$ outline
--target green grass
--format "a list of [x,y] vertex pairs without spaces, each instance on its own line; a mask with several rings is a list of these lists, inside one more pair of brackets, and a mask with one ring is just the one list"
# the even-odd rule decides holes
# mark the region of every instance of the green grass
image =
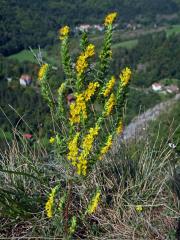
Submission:
[[[20,61],[18,62],[22,63],[26,61],[28,61],[34,63],[38,63],[37,59],[34,57],[33,53],[29,50],[22,50],[22,51],[16,54],[14,54],[8,57],[10,59]],[[56,65],[59,59],[55,59],[51,56],[49,56],[46,50],[42,49],[41,50],[41,51],[43,59],[44,60],[53,65]],[[36,54],[38,54],[39,50],[37,49],[33,49],[33,52]]]
[[164,79],[163,80],[162,78],[161,83],[165,85],[165,86],[173,84],[179,86],[179,79],[171,78],[166,78]]
[[173,25],[170,27],[166,29],[167,36],[169,36],[173,34],[177,34],[180,33],[180,24],[176,25]]
[[113,45],[112,44],[112,48],[116,49],[117,48],[121,48],[119,47],[124,48],[131,49],[135,47],[137,45],[138,41],[137,39],[132,39],[134,40],[130,40],[117,43]]
[[[18,60],[20,62],[28,61],[32,62],[37,63],[37,61],[35,57],[34,57],[32,52],[29,50],[22,50],[22,51],[16,54],[14,54],[8,57],[9,59]],[[36,54],[38,53],[38,49],[33,49],[34,53]],[[45,51],[43,50],[40,51],[45,55]]]
[[[27,61],[35,63],[37,63],[37,62],[36,58],[35,58],[30,50],[22,50],[21,52],[14,54],[8,57],[10,59],[16,60],[22,63],[22,62]],[[112,46],[114,49],[122,47],[123,48],[131,49],[137,45],[138,40],[136,39],[132,40],[123,41],[118,43],[117,43]],[[43,55],[43,59],[45,59],[50,63],[54,65],[54,64],[56,65],[59,60],[60,59],[55,59],[49,55],[47,57],[47,53],[46,51],[41,49],[41,51]],[[33,49],[34,53],[38,54],[38,49]]]
[[[133,140],[132,143],[119,145],[119,142],[113,142],[114,149],[103,161],[99,163],[90,176],[74,188],[74,194],[78,198],[83,196],[86,205],[90,193],[82,190],[89,186],[90,181],[92,186],[101,186],[102,192],[101,201],[94,216],[97,216],[98,222],[95,217],[89,216],[88,221],[84,221],[77,230],[77,235],[74,239],[83,239],[79,236],[83,236],[86,239],[116,239],[131,239],[133,233],[136,239],[147,239],[152,240],[159,236],[163,239],[170,239],[168,235],[175,235],[175,225],[179,215],[178,203],[175,198],[169,187],[169,181],[171,174],[171,170],[174,159],[174,149],[169,149],[166,140],[162,146],[161,139],[157,140],[159,135],[156,128],[155,140],[149,139],[150,133],[147,128],[147,135],[140,141]],[[0,161],[0,171],[1,199],[0,206],[1,212],[0,225],[1,223],[0,236],[1,239],[11,239],[15,237],[23,238],[28,237],[34,239],[35,237],[59,239],[63,239],[61,221],[58,219],[48,221],[44,212],[44,206],[51,187],[60,183],[65,184],[63,168],[59,167],[60,159],[56,158],[56,154],[52,157],[42,150],[39,144],[37,153],[24,141],[20,139],[20,143],[15,141],[3,155]],[[142,210],[140,213],[136,209],[137,204],[142,206]],[[78,211],[82,207],[78,205]],[[52,184],[52,177],[54,180]]]

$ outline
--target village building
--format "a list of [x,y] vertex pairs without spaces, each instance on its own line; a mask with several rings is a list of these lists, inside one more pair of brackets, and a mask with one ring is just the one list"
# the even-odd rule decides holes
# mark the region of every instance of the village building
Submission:
[[172,93],[176,94],[180,91],[179,90],[178,86],[171,84],[173,85],[166,86],[165,88],[168,93]]
[[19,80],[21,86],[28,86],[32,83],[32,79],[30,75],[26,74],[22,74]]
[[159,83],[153,83],[152,86],[152,90],[156,92],[159,91],[163,90],[162,89],[162,85]]
[[28,133],[24,134],[23,133],[23,138],[28,140],[32,139],[33,135]]
[[100,31],[101,33],[104,29],[104,27],[100,25],[96,24],[91,27],[93,28],[95,28],[93,29]]
[[88,24],[83,24],[75,28],[77,31],[88,32],[90,30],[91,26]]
[[104,30],[104,26],[97,24],[92,25],[88,24],[82,24],[80,25],[75,27],[75,32],[87,32],[91,30],[94,30],[102,32]]

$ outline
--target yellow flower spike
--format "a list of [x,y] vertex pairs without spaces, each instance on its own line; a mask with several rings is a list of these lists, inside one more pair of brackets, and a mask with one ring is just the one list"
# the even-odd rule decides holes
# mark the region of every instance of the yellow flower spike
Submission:
[[104,24],[105,26],[112,25],[112,24],[115,20],[117,16],[117,13],[115,12],[108,14],[105,19]]
[[120,74],[120,76],[119,76],[121,80],[121,85],[124,87],[129,83],[132,73],[131,69],[127,67],[125,68],[124,68]]
[[82,171],[82,175],[84,176],[88,175],[87,174],[86,168],[83,168]]
[[122,119],[120,119],[117,127],[116,132],[117,134],[121,134],[123,131],[123,124]]
[[88,66],[87,58],[88,60],[88,58],[93,56],[95,53],[95,46],[93,44],[89,44],[85,50],[85,51],[81,53],[77,60],[76,65],[76,67],[77,75],[80,76],[84,73]]
[[70,28],[67,26],[62,27],[59,31],[59,36],[60,40],[64,40],[69,34],[70,32]]
[[84,152],[82,152],[79,157],[78,160],[79,161],[77,170],[77,174],[80,173],[79,175],[81,175],[86,176],[87,172],[87,163],[88,163],[86,159],[85,160],[85,156]]
[[72,125],[78,123],[80,123],[81,116],[84,120],[87,119],[87,115],[86,104],[84,98],[83,93],[76,95],[76,100],[75,102],[70,104],[70,121]]
[[95,53],[95,46],[93,44],[89,44],[86,49],[84,54],[86,58],[92,57]]
[[77,174],[80,175],[81,175],[82,171],[81,168],[81,164],[79,162],[77,165]]
[[109,95],[113,88],[115,84],[115,78],[113,75],[108,83],[107,83],[103,92],[104,97],[107,97]]
[[83,147],[83,152],[85,155],[86,156],[88,155],[92,148],[94,142],[95,136],[97,136],[99,132],[100,128],[97,124],[95,127],[96,128],[90,128],[89,133],[83,138],[82,149]]
[[77,60],[76,65],[76,69],[78,76],[82,75],[87,67],[88,67],[88,65],[85,55],[83,54],[82,56],[81,54]]
[[105,116],[109,116],[110,115],[112,111],[114,106],[115,106],[116,102],[116,99],[114,94],[112,93],[110,96],[109,100],[106,102],[105,107]]
[[78,159],[77,162],[78,162],[76,166],[77,170],[77,174],[80,175],[86,176],[87,174],[87,170],[88,166],[87,165],[88,163],[87,158],[90,153],[91,149],[92,151],[94,141],[96,136],[98,135],[100,128],[96,123],[96,126],[94,128],[90,128],[88,134],[84,136],[81,147],[82,149],[81,154],[76,158]]
[[72,140],[68,143],[68,148],[69,152],[67,157],[68,159],[68,160],[72,161],[72,165],[75,166],[76,166],[77,162],[78,152],[79,151],[78,146],[78,141],[80,133],[76,133],[76,134]]
[[144,210],[143,209],[142,205],[137,205],[135,208],[138,213],[140,213]]
[[38,73],[38,80],[40,80],[41,81],[45,76],[47,72],[49,65],[47,64],[43,64],[40,69]]
[[104,147],[103,146],[100,152],[100,155],[99,160],[102,160],[103,155],[104,155],[108,152],[112,145],[112,139],[113,139],[112,135],[109,135],[109,136],[106,143]]
[[62,94],[64,92],[66,84],[64,83],[62,83],[60,87],[58,89],[58,94]]
[[89,101],[94,94],[97,88],[100,86],[98,82],[92,83],[94,82],[90,82],[87,88],[84,93],[84,98],[86,102]]
[[81,117],[85,120],[87,119],[87,115],[86,102],[88,102],[95,93],[96,89],[100,86],[98,82],[92,83],[94,82],[90,82],[86,90],[82,93],[76,95],[76,101],[70,104],[70,121],[72,125],[78,123],[80,123]]
[[52,187],[51,193],[50,193],[47,201],[45,205],[45,210],[48,217],[48,218],[52,218],[53,214],[53,207],[55,195],[58,188],[58,186],[57,186],[53,188]]
[[52,144],[54,143],[56,139],[53,137],[52,136],[49,140],[49,143]]
[[94,213],[96,211],[98,204],[100,200],[100,194],[101,196],[100,191],[97,191],[95,195],[92,199],[87,209],[87,213],[90,214]]

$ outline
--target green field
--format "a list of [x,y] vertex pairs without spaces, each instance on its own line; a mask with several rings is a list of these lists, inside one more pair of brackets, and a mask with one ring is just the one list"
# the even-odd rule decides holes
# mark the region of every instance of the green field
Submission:
[[[10,59],[16,60],[20,62],[29,61],[35,63],[37,63],[37,61],[33,54],[30,50],[24,50],[16,54],[14,54],[8,57]],[[120,48],[120,47],[124,48],[131,49],[137,45],[138,40],[136,39],[132,40],[130,40],[117,43],[113,45],[112,46],[113,49]],[[48,56],[48,62],[53,63],[51,64],[55,64],[57,63],[57,59],[53,59],[53,58]],[[47,59],[47,54],[45,50],[41,50],[43,57],[43,59]],[[33,49],[34,53],[37,54],[38,54],[38,49]]]
[[137,45],[138,41],[137,39],[132,39],[134,40],[130,40],[117,43],[113,45],[112,46],[113,49],[120,48],[120,47],[123,48],[131,49],[135,47]]
[[[20,62],[28,61],[32,62],[37,63],[37,61],[33,54],[30,50],[22,50],[22,51],[16,54],[14,54],[8,57],[9,59],[18,60]],[[38,49],[33,49],[33,52],[36,54],[38,54]],[[44,50],[41,50],[43,56],[47,55],[46,54]]]
[[167,34],[167,36],[169,36],[173,34],[177,34],[180,33],[180,24],[176,25],[172,25],[171,27],[167,28],[166,32]]

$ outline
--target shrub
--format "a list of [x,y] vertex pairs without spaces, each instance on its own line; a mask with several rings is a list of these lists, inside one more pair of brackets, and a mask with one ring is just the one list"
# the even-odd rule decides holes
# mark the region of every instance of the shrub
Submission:
[[41,91],[49,106],[54,120],[55,120],[54,129],[54,136],[50,138],[50,143],[54,145],[56,156],[64,171],[64,176],[63,187],[59,185],[55,185],[50,192],[45,208],[48,218],[53,219],[59,219],[58,222],[62,224],[61,228],[66,236],[71,236],[76,230],[77,226],[81,224],[90,215],[94,213],[100,200],[101,192],[100,188],[92,186],[87,190],[93,191],[90,198],[80,210],[79,206],[83,201],[81,196],[74,192],[74,189],[82,184],[93,169],[94,165],[101,161],[112,146],[113,140],[117,134],[121,134],[123,130],[123,110],[128,90],[131,74],[131,70],[127,67],[122,70],[118,78],[109,74],[110,66],[112,55],[111,44],[112,40],[113,24],[116,18],[117,13],[111,13],[104,20],[105,34],[103,45],[101,51],[95,59],[96,52],[94,45],[88,41],[86,33],[82,33],[82,38],[80,42],[81,52],[73,64],[69,49],[69,41],[70,29],[67,25],[59,30],[59,38],[61,42],[61,55],[64,72],[66,78],[57,91],[57,98],[52,94],[48,82],[51,76],[51,70],[52,66],[46,63],[41,66],[38,77],[41,85]]

